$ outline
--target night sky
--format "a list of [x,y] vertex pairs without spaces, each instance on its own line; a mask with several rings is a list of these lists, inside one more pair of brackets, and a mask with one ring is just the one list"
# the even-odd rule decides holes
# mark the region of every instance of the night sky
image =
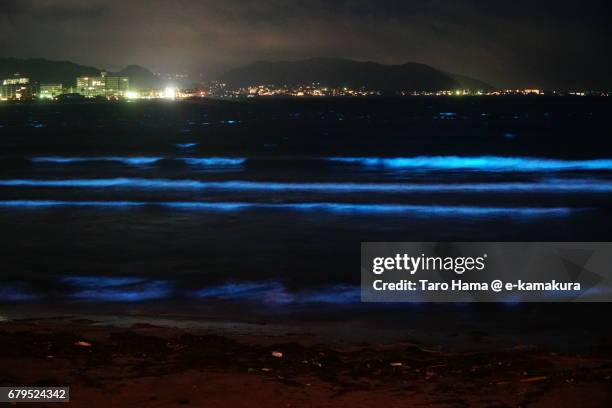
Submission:
[[291,60],[318,56],[341,57],[385,63],[422,62],[447,71],[469,75],[501,87],[592,88],[612,88],[611,71],[611,17],[605,0],[424,0],[420,1],[402,0],[144,0],[0,0],[0,47],[2,57],[41,57],[60,60],[64,59],[108,69],[119,69],[128,64],[139,64],[156,71],[169,72],[188,72],[196,79],[208,79],[224,70],[257,60]]

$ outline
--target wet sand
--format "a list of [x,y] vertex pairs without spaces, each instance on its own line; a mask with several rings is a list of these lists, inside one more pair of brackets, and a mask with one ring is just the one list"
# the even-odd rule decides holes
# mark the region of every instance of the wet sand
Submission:
[[[439,406],[444,407],[474,406],[493,407],[519,406],[548,407],[603,407],[612,404],[612,337],[601,338],[597,347],[585,352],[560,352],[529,344],[518,344],[479,351],[477,346],[467,350],[447,344],[426,344],[409,338],[387,342],[351,342],[326,339],[313,334],[274,330],[267,332],[264,326],[254,331],[164,327],[141,323],[127,327],[113,326],[89,320],[64,317],[0,322],[0,385],[70,386],[71,406],[156,407],[160,406],[253,407],[375,407]],[[41,407],[46,404],[37,403],[31,405]]]

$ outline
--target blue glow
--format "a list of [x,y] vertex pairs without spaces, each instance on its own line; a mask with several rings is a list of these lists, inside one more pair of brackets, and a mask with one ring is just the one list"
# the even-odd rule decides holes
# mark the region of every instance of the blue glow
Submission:
[[[36,157],[31,159],[32,162],[39,163],[50,163],[63,164],[105,161],[121,163],[126,165],[137,166],[149,165],[154,164],[167,158],[161,157],[139,157],[117,156],[78,157],[49,156],[45,157]],[[180,160],[189,165],[198,166],[235,166],[240,165],[246,162],[247,158],[238,157],[234,158],[230,157],[188,157],[186,158],[176,158],[176,160]],[[176,144],[176,146],[180,148],[196,147],[197,143]]]
[[405,158],[355,157],[331,157],[326,159],[333,162],[352,163],[372,167],[379,167],[397,169],[446,170],[463,170],[509,172],[560,171],[577,170],[612,170],[612,159],[574,160],[547,159],[543,158],[486,156],[472,157],[448,156],[418,156]]
[[277,304],[324,303],[342,304],[347,303],[358,303],[360,299],[360,289],[358,286],[340,285],[332,285],[324,287],[293,292],[289,291],[280,282],[246,282],[244,283],[228,283],[199,290],[195,292],[195,296],[206,299],[242,300],[257,301],[265,303]]
[[235,166],[242,165],[246,160],[246,158],[235,158],[213,157],[206,158],[181,158],[185,163],[192,166]]
[[13,200],[9,201],[0,201],[0,207],[21,208],[30,208],[61,207],[136,207],[146,205],[148,204],[144,202],[126,201],[73,201],[51,200]]
[[253,208],[258,206],[257,204],[245,203],[230,203],[208,202],[167,202],[165,203],[161,203],[161,205],[168,208],[186,210],[203,210],[226,211],[237,211],[249,208]]
[[194,147],[198,145],[198,143],[192,142],[190,143],[176,143],[175,146],[182,149],[190,148]]
[[69,276],[62,279],[65,282],[71,285],[89,288],[98,288],[115,287],[140,283],[141,283],[146,279],[134,277],[115,277],[93,276]]
[[188,210],[237,211],[247,209],[260,209],[332,212],[338,214],[399,214],[403,213],[430,216],[469,216],[473,217],[488,216],[516,216],[520,217],[547,216],[567,216],[574,210],[564,207],[491,207],[469,206],[417,205],[391,204],[361,204],[339,203],[298,203],[284,204],[233,202],[146,202],[124,201],[53,201],[17,200],[15,201],[0,201],[0,207],[17,208],[73,207],[113,207],[120,208],[124,207],[157,206],[175,209]]
[[71,298],[84,301],[128,302],[135,302],[160,299],[166,298],[170,296],[172,292],[168,283],[164,281],[152,281],[143,283],[139,285],[122,285],[118,286],[112,285],[104,287],[89,287],[75,292],[70,295]]
[[297,204],[268,204],[276,208],[281,208],[308,211],[323,211],[337,213],[360,213],[364,214],[377,213],[409,213],[432,216],[519,216],[523,217],[534,216],[565,216],[571,214],[571,209],[561,207],[543,208],[511,207],[489,207],[467,206],[417,205],[389,204],[356,204],[334,203],[301,203]]
[[109,179],[64,179],[48,180],[16,179],[0,180],[0,187],[16,187],[91,188],[122,188],[176,190],[230,190],[253,191],[313,191],[321,193],[348,193],[361,192],[384,193],[484,193],[488,192],[515,193],[612,193],[612,180],[598,179],[550,179],[534,182],[446,183],[316,183],[269,182],[249,181],[211,181],[133,178],[113,178]]
[[0,285],[0,302],[15,302],[30,301],[38,299],[38,296],[29,292],[26,288],[26,284],[22,282],[14,283],[4,284]]
[[48,156],[46,157],[37,157],[30,159],[36,163],[51,163],[62,164],[86,162],[105,161],[118,162],[127,165],[138,166],[154,164],[163,159],[163,157],[141,157],[113,156],[91,157],[74,157],[52,156]]
[[361,290],[359,286],[341,285],[336,285],[327,287],[316,290],[305,291],[298,296],[298,300],[304,303],[332,303],[336,304],[359,303],[361,298]]
[[248,298],[257,296],[263,292],[277,290],[281,288],[280,284],[272,282],[248,282],[246,283],[228,283],[203,289],[196,292],[196,296],[203,298],[220,298],[229,299]]

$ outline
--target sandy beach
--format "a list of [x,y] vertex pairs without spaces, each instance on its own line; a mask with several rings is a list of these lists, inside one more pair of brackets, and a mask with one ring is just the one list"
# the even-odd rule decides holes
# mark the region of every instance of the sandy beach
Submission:
[[70,386],[70,406],[150,407],[179,405],[217,407],[255,407],[265,401],[266,407],[345,407],[468,406],[505,407],[509,406],[558,407],[568,406],[595,407],[608,406],[612,400],[612,351],[609,338],[601,339],[598,349],[584,353],[561,353],[526,344],[486,351],[456,351],[450,347],[407,340],[388,342],[359,342],[333,341],[305,333],[267,333],[264,326],[257,332],[197,328],[190,329],[157,326],[143,323],[119,327],[84,319],[64,317],[59,318],[7,321],[0,323],[0,345],[1,385]]

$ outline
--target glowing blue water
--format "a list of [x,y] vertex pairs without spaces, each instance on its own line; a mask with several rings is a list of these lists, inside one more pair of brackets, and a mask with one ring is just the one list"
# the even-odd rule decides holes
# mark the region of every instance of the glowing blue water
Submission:
[[0,201],[0,207],[19,208],[29,208],[60,207],[137,207],[146,205],[147,203],[143,202],[127,201],[73,201],[51,200],[11,200],[9,201]]
[[331,285],[323,287],[293,292],[288,291],[280,282],[247,282],[245,283],[228,283],[196,291],[195,295],[200,298],[207,299],[248,300],[274,304],[317,303],[332,303],[337,304],[354,303],[358,303],[360,299],[360,289],[358,286],[342,285]]
[[146,279],[134,277],[115,277],[93,276],[69,276],[62,278],[62,281],[74,286],[90,288],[114,287],[137,284],[137,283],[141,283]]
[[52,180],[14,179],[0,180],[0,186],[10,187],[107,188],[117,188],[193,190],[208,190],[277,191],[307,191],[323,193],[345,193],[364,192],[387,193],[475,193],[484,192],[527,193],[531,192],[544,193],[607,193],[612,192],[612,181],[601,179],[550,179],[534,182],[467,183],[326,183],[259,182],[253,181],[214,181],[126,178],[113,178],[109,179],[74,179]]
[[190,148],[194,147],[198,145],[198,143],[192,142],[188,143],[178,143],[174,145],[178,148],[184,149],[189,148]]
[[138,166],[154,164],[163,159],[163,157],[141,157],[113,156],[91,157],[74,157],[52,156],[48,156],[46,157],[37,157],[30,159],[36,163],[52,163],[63,164],[85,162],[105,161],[118,162],[127,165]]
[[97,201],[11,200],[9,201],[0,201],[0,207],[19,208],[78,207],[112,207],[116,208],[129,207],[156,206],[167,208],[183,210],[234,211],[250,209],[289,210],[305,212],[315,211],[330,212],[337,214],[411,214],[427,216],[462,216],[466,217],[499,216],[533,217],[544,216],[567,216],[574,210],[564,207],[491,207],[469,206],[419,205],[391,204],[361,204],[339,203],[294,203],[288,204],[266,203],[228,202],[149,202],[127,201]]
[[[500,172],[534,172],[543,171],[548,172],[578,170],[612,170],[612,159],[571,160],[525,157],[477,156],[472,157],[452,156],[417,156],[415,157],[327,157],[322,160],[341,163],[351,163],[371,167],[377,167],[393,169],[411,169],[427,171],[462,170]],[[120,156],[79,157],[48,156],[32,158],[32,162],[49,163],[72,163],[96,161],[112,161],[134,166],[151,165],[165,158],[153,156],[136,157]],[[190,165],[199,166],[232,166],[244,164],[247,159],[242,157],[208,157],[202,158],[191,157],[187,158],[176,158]],[[198,143],[178,143],[176,147],[183,148],[194,147]]]
[[79,300],[92,301],[117,302],[138,302],[166,298],[170,296],[172,292],[171,286],[166,281],[152,281],[135,286],[115,286],[111,285],[106,287],[102,286],[98,287],[91,286],[75,292],[70,295],[71,298]]
[[30,292],[26,289],[26,285],[22,282],[16,283],[6,283],[0,285],[0,302],[18,302],[31,301],[35,300],[39,298],[39,296]]
[[[30,160],[35,163],[50,163],[63,164],[104,161],[121,163],[125,165],[136,166],[152,165],[167,158],[158,156],[142,157],[116,156],[103,156],[81,157],[47,156],[45,157],[35,157]],[[247,158],[205,157],[206,158],[189,157],[185,158],[175,158],[189,165],[198,166],[235,166],[243,164]],[[184,144],[176,144],[180,148],[188,148],[197,145],[197,143],[188,143]]]
[[612,159],[574,160],[568,160],[522,157],[479,156],[475,157],[445,156],[418,156],[416,157],[398,157],[392,158],[370,157],[331,157],[325,159],[333,162],[352,163],[370,167],[379,167],[395,169],[446,170],[462,170],[508,172],[562,171],[575,170],[612,170]]
[[246,158],[235,158],[213,157],[206,158],[181,158],[180,160],[184,161],[186,164],[194,166],[237,166],[243,164],[246,160]]
[[196,291],[196,296],[203,298],[223,298],[227,299],[248,298],[258,296],[263,292],[275,291],[283,288],[279,283],[273,282],[248,282],[246,283],[228,283],[217,286],[210,287]]

